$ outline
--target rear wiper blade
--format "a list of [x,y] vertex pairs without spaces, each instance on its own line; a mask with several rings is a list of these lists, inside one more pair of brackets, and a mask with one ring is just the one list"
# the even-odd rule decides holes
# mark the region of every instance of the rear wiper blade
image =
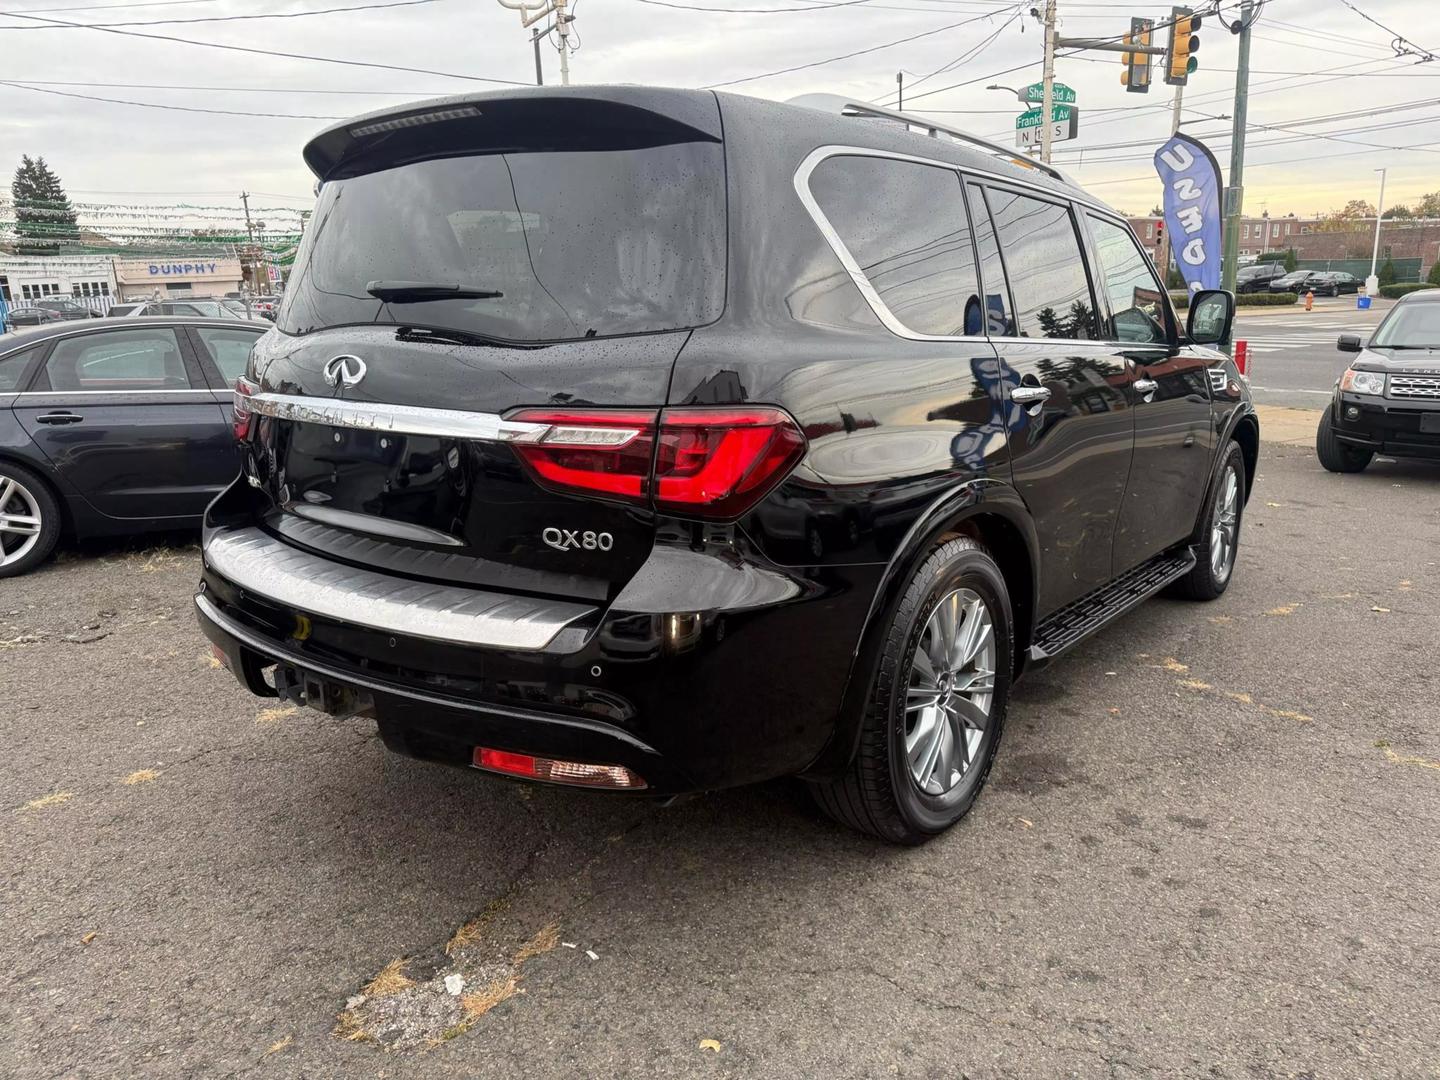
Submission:
[[468,345],[478,345],[522,349],[528,349],[542,347],[534,344],[511,342],[477,333],[457,329],[400,325],[396,330],[397,339],[404,341],[446,341]]
[[452,299],[489,299],[503,297],[502,291],[484,290],[453,283],[434,283],[411,281],[370,281],[365,288],[367,293],[383,301],[405,303]]

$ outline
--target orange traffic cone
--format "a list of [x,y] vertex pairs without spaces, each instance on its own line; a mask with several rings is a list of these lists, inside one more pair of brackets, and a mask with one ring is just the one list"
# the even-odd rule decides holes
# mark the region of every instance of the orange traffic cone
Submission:
[[1313,309],[1314,297],[1313,289],[1308,291],[1307,292],[1305,298],[1305,309],[1308,313]]

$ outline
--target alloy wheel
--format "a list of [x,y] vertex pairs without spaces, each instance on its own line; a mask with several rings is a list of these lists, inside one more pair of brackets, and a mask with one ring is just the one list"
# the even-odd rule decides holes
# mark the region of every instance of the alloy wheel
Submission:
[[964,588],[951,591],[933,608],[917,644],[912,661],[905,708],[905,743],[910,774],[920,791],[939,797],[955,789],[981,756],[981,747],[988,729],[995,685],[996,638],[993,619],[983,599],[974,591]]
[[12,565],[28,554],[39,541],[43,525],[39,505],[33,494],[17,480],[0,472],[0,566]]
[[1227,468],[1221,482],[1221,489],[1215,503],[1210,538],[1210,555],[1212,575],[1217,584],[1227,581],[1233,567],[1238,531],[1239,509],[1239,483],[1236,469],[1232,466]]

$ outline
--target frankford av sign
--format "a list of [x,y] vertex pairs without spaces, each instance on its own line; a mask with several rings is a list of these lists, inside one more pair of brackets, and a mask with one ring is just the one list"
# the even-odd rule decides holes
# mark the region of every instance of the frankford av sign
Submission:
[[217,272],[217,263],[213,262],[205,263],[182,263],[148,264],[148,273],[153,276],[176,276],[213,275]]

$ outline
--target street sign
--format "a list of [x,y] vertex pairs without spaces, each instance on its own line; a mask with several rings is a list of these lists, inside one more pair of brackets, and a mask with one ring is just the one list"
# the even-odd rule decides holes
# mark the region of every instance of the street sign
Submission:
[[[1043,145],[1043,128],[1040,110],[1029,110],[1016,118],[1016,136],[1015,145],[1019,147],[1031,148]],[[1078,134],[1079,110],[1073,106],[1055,106],[1052,110],[1051,141],[1056,142],[1074,139]]]
[[[1055,81],[1052,88],[1052,103],[1074,104],[1077,100],[1075,90],[1064,84]],[[1033,103],[1042,103],[1044,98],[1043,83],[1037,83],[1027,86],[1024,92],[1027,101]]]

